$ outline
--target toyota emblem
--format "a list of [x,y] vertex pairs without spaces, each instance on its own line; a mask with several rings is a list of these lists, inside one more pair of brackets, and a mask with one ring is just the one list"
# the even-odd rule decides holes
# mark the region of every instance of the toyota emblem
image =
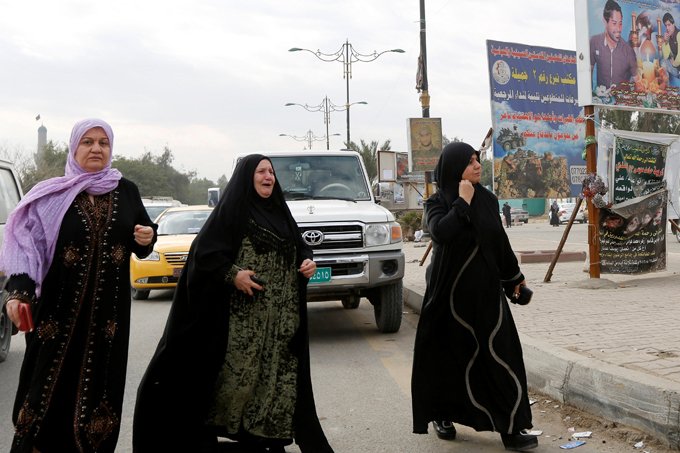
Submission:
[[319,245],[324,241],[324,236],[322,232],[318,230],[306,230],[302,235],[303,240],[307,245],[314,246]]

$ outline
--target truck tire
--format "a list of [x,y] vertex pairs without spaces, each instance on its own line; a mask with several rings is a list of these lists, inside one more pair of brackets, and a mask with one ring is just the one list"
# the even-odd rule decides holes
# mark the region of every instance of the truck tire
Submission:
[[380,287],[376,289],[377,299],[373,302],[376,324],[381,333],[392,333],[397,332],[400,328],[403,312],[403,283],[401,279],[396,283]]
[[0,362],[4,362],[9,352],[11,340],[12,332],[12,321],[7,317],[4,306],[0,312]]
[[345,309],[356,309],[359,307],[361,299],[360,296],[356,295],[349,295],[351,296],[343,297],[341,300],[342,304]]
[[132,299],[137,300],[147,300],[149,296],[150,292],[150,290],[141,290],[133,288],[132,289]]

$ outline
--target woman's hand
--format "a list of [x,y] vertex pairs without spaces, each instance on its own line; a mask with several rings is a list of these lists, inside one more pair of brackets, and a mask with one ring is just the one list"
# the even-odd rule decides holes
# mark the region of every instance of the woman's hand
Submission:
[[20,317],[19,306],[22,301],[18,299],[9,299],[6,303],[6,310],[8,318],[10,319],[17,328],[20,328]]
[[474,187],[472,183],[468,180],[461,180],[459,184],[459,196],[466,201],[468,205],[470,205],[474,195]]
[[299,269],[299,273],[300,271],[304,277],[309,279],[313,276],[316,270],[316,263],[310,259],[305,259],[302,263]]
[[520,289],[522,286],[526,286],[526,280],[524,280],[514,287],[513,296],[516,300],[519,297]]
[[236,289],[250,296],[254,295],[254,290],[261,291],[265,288],[262,286],[254,282],[251,278],[252,275],[255,275],[255,271],[245,269],[239,271],[234,278],[234,285]]
[[147,226],[139,225],[140,224],[134,226],[134,238],[137,243],[142,246],[148,246],[152,242],[154,234],[153,228]]

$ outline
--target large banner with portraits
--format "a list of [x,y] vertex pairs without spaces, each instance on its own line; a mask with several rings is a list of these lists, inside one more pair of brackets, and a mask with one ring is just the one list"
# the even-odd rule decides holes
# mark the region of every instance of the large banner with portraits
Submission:
[[582,180],[586,172],[586,166],[582,157],[585,135],[585,121],[577,100],[576,73],[576,54],[572,51],[505,42],[487,41],[488,66],[489,70],[493,132],[494,192],[501,199],[524,198],[567,198],[580,194]]
[[673,0],[575,0],[578,79],[578,98],[580,106],[604,104],[608,107],[641,110],[680,112],[680,35],[678,31],[680,24],[680,4]]

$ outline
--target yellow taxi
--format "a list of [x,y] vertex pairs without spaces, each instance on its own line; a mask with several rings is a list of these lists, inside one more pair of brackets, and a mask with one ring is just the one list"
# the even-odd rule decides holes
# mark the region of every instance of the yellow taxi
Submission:
[[140,259],[133,253],[130,262],[130,275],[132,291],[132,298],[136,300],[147,300],[151,290],[175,288],[187,258],[191,244],[213,210],[210,206],[188,206],[167,208],[155,221],[158,225],[158,239],[151,254],[144,259]]

